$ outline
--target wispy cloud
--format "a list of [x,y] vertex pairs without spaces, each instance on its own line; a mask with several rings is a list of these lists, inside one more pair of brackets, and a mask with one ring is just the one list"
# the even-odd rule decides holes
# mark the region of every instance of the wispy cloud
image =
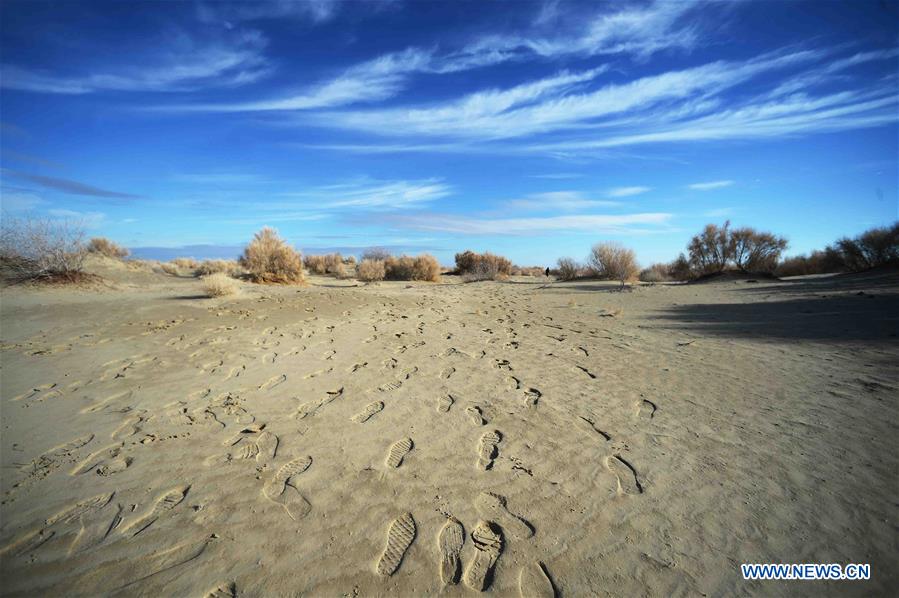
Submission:
[[735,181],[729,180],[720,180],[716,181],[695,183],[688,185],[688,189],[705,191],[718,189],[728,187],[733,185]]
[[627,197],[645,193],[651,190],[651,187],[639,186],[630,186],[628,187],[620,187],[611,189],[606,192],[609,197]]
[[307,20],[318,23],[328,21],[336,16],[342,4],[341,0],[254,0],[242,2],[202,2],[197,5],[197,15],[201,21],[209,23],[224,23],[228,25],[238,21],[251,21],[271,19],[292,19]]
[[439,179],[383,181],[364,178],[355,181],[313,188],[307,191],[283,193],[282,196],[291,198],[317,210],[334,210],[350,208],[373,210],[383,210],[416,208],[452,194],[452,187]]
[[66,209],[50,209],[46,213],[53,218],[64,220],[74,221],[87,228],[96,228],[102,225],[106,219],[106,214],[99,212],[82,212]]
[[617,215],[591,215],[587,214],[541,217],[519,218],[482,218],[436,214],[411,215],[407,216],[391,216],[390,223],[411,229],[477,235],[517,235],[540,232],[548,232],[564,230],[608,233],[639,232],[638,226],[656,226],[665,225],[673,215],[666,213],[636,213]]
[[67,194],[109,198],[131,199],[143,197],[138,195],[113,191],[100,188],[90,185],[67,179],[30,174],[6,169],[2,169],[4,176],[27,180],[48,189],[60,191]]
[[8,89],[59,94],[85,94],[103,91],[154,91],[161,92],[188,91],[206,87],[243,85],[255,81],[269,72],[269,67],[262,53],[267,41],[257,32],[243,31],[226,41],[204,44],[182,34],[168,44],[172,49],[162,52],[155,51],[134,61],[142,65],[116,68],[107,68],[84,64],[81,74],[68,74],[53,70],[6,64],[0,66],[0,86]]
[[587,209],[620,206],[619,202],[603,200],[590,199],[581,192],[577,191],[555,191],[533,194],[521,199],[511,200],[504,203],[504,207],[515,210],[540,211],[547,211],[551,212],[583,210]]
[[[695,25],[675,25],[700,2],[658,2],[640,7],[633,6],[615,11],[602,11],[592,15],[577,15],[565,33],[542,36],[538,28],[546,20],[536,19],[537,30],[510,36],[486,35],[455,51],[441,52],[436,48],[411,47],[402,51],[392,52],[350,67],[338,75],[307,87],[270,98],[238,103],[195,104],[161,107],[165,110],[223,112],[290,111],[330,108],[381,101],[395,96],[407,87],[412,74],[447,74],[509,62],[538,58],[544,60],[572,55],[591,56],[609,54],[632,54],[643,57],[664,49],[690,47],[696,43]],[[228,8],[225,13],[235,13],[239,19],[271,18],[277,16],[320,14],[324,20],[332,15],[335,2],[311,2],[306,3],[272,2]],[[462,111],[476,108],[479,101],[485,101],[496,107],[507,101],[518,104],[517,94],[542,94],[541,86],[550,82],[523,85],[509,92],[488,92],[471,98],[457,108]],[[600,67],[585,78],[593,78],[608,67]],[[207,7],[206,11],[221,18],[221,10],[215,11]]]

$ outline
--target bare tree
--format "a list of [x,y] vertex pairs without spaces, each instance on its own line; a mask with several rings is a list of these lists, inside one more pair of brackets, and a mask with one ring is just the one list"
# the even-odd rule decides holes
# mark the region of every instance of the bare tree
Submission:
[[637,277],[639,270],[634,252],[618,243],[609,242],[594,244],[589,257],[590,266],[599,277],[620,281],[622,286],[628,281]]

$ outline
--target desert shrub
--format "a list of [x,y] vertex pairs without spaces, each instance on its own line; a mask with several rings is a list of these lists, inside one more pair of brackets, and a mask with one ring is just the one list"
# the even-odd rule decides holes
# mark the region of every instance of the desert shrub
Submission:
[[115,259],[121,259],[126,257],[130,254],[129,250],[108,239],[101,237],[95,237],[90,239],[86,248],[89,253],[96,254]]
[[560,280],[566,281],[575,280],[578,276],[580,266],[574,259],[566,257],[558,259],[557,266],[557,275]]
[[386,273],[385,262],[382,260],[363,259],[357,267],[356,278],[364,282],[371,282],[384,280]]
[[695,273],[693,270],[689,260],[682,252],[676,259],[667,266],[668,275],[672,280],[681,281],[688,281],[695,278]]
[[702,232],[691,239],[688,245],[689,258],[691,269],[698,275],[717,273],[722,272],[732,265],[745,272],[773,272],[776,267],[782,253],[787,248],[787,240],[768,232],[761,232],[747,227],[731,230],[729,220],[722,226],[708,224]]
[[846,268],[852,271],[859,271],[899,261],[899,221],[890,226],[871,229],[854,238],[841,238],[835,244],[834,249],[839,253]]
[[286,243],[273,228],[265,227],[255,234],[253,239],[245,249],[239,261],[240,265],[247,270],[251,279],[257,282],[286,284],[302,282],[304,279],[302,258],[300,253]]
[[170,262],[160,263],[159,268],[165,273],[174,276],[180,276],[181,272],[180,268],[176,265]]
[[414,258],[404,255],[398,257],[394,256],[390,256],[383,262],[385,267],[385,278],[388,280],[412,280],[412,276],[414,267]]
[[776,269],[780,256],[787,246],[787,239],[779,237],[769,232],[760,232],[747,227],[730,231],[730,240],[733,250],[733,261],[739,269],[745,272],[760,272],[771,273]]
[[480,254],[468,250],[455,255],[456,271],[469,281],[478,280],[500,280],[512,274],[512,262],[506,258],[487,252]]
[[217,272],[201,278],[202,284],[202,288],[205,294],[210,297],[216,297],[232,295],[238,292],[239,288],[238,282],[223,272]]
[[326,272],[332,274],[336,274],[339,268],[343,263],[343,259],[340,253],[334,253],[325,256],[325,260]]
[[814,274],[836,273],[846,270],[846,265],[843,257],[838,250],[833,247],[828,247],[824,250],[814,250],[808,256],[804,255],[795,256],[784,259],[776,268],[775,274],[780,277],[798,276]]
[[386,261],[391,255],[387,249],[379,247],[372,247],[363,252],[361,256],[361,260]]
[[194,271],[194,276],[207,276],[218,273],[223,273],[229,276],[234,276],[239,273],[241,269],[236,260],[227,260],[217,259],[215,260],[204,260],[198,264]]
[[326,256],[322,255],[307,255],[303,257],[304,265],[308,271],[314,274],[325,274],[327,271]]
[[639,270],[634,252],[618,243],[609,242],[594,244],[589,257],[589,263],[595,274],[602,278],[621,281],[622,286],[628,281],[636,278]]
[[726,269],[728,262],[732,259],[734,252],[733,244],[730,234],[730,224],[728,220],[722,227],[712,224],[706,225],[703,232],[693,237],[688,244],[691,267],[703,274],[722,272]]
[[0,223],[0,261],[4,270],[14,278],[22,280],[50,279],[74,281],[81,277],[85,257],[87,252],[84,242],[84,232],[81,226],[71,221],[34,218],[18,218],[4,217]]
[[413,280],[433,282],[439,282],[441,270],[439,263],[434,256],[427,254],[422,254],[414,258],[413,269]]
[[666,282],[671,280],[669,273],[670,265],[668,264],[656,263],[641,271],[639,275],[639,281],[654,283],[659,282]]
[[170,263],[174,265],[178,268],[184,271],[188,271],[192,272],[198,268],[200,264],[198,260],[188,257],[180,257],[170,260]]

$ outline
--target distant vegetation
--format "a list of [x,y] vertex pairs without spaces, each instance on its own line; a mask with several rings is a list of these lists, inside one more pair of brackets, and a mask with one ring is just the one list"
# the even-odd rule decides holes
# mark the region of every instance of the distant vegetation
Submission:
[[357,271],[356,275],[358,280],[368,283],[384,280],[386,274],[385,261],[376,259],[367,258],[363,258],[357,267]]
[[872,228],[853,238],[843,237],[823,250],[813,251],[807,256],[794,256],[783,261],[778,267],[776,273],[780,276],[790,276],[827,273],[847,271],[856,272],[890,264],[899,263],[899,221],[889,226]]
[[622,286],[627,282],[636,279],[639,271],[634,251],[615,242],[607,242],[594,245],[589,256],[589,265],[598,277],[607,279],[620,281]]
[[125,258],[130,254],[129,250],[108,239],[100,237],[95,237],[90,239],[86,248],[89,253],[100,255],[110,258],[117,259],[121,259]]

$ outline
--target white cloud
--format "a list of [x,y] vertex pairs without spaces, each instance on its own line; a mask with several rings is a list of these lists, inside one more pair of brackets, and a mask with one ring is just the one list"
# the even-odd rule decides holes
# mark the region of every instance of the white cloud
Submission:
[[103,224],[106,219],[106,214],[99,212],[81,212],[65,209],[50,209],[46,213],[53,218],[75,222],[87,228],[96,228]]
[[582,231],[602,233],[631,232],[638,232],[635,226],[654,226],[665,225],[673,215],[666,213],[637,213],[618,215],[572,215],[545,217],[481,219],[470,217],[431,214],[427,215],[398,216],[391,219],[395,224],[413,229],[477,235],[515,235],[539,232],[562,231]]
[[301,200],[318,210],[330,210],[350,208],[357,208],[378,210],[416,208],[452,194],[452,187],[438,179],[381,181],[365,178],[356,181],[320,187],[301,192],[282,194],[285,196]]
[[606,194],[611,197],[626,197],[645,193],[651,190],[651,187],[639,186],[632,186],[628,187],[621,187],[610,189]]
[[133,62],[142,66],[105,70],[99,67],[83,67],[97,72],[85,74],[69,75],[50,70],[26,68],[14,65],[1,65],[0,70],[0,86],[10,89],[59,94],[86,94],[101,91],[187,91],[206,87],[243,85],[257,80],[270,71],[262,52],[266,42],[262,36],[254,32],[243,32],[229,41],[203,44],[184,36],[177,37],[169,46],[175,48],[163,52],[153,51],[151,56],[141,56]]
[[728,187],[734,184],[734,181],[730,180],[719,180],[715,181],[696,183],[688,185],[689,189],[702,191],[713,190]]
[[577,191],[555,191],[533,194],[521,199],[512,200],[504,203],[506,208],[517,210],[540,211],[569,211],[618,206],[620,202],[590,199]]
[[230,25],[231,21],[252,21],[268,19],[276,19],[280,20],[289,19],[308,20],[318,23],[328,21],[335,17],[341,5],[341,0],[252,0],[251,2],[235,3],[216,2],[212,3],[200,3],[197,7],[197,14],[200,20],[207,23],[214,23],[223,22]]

